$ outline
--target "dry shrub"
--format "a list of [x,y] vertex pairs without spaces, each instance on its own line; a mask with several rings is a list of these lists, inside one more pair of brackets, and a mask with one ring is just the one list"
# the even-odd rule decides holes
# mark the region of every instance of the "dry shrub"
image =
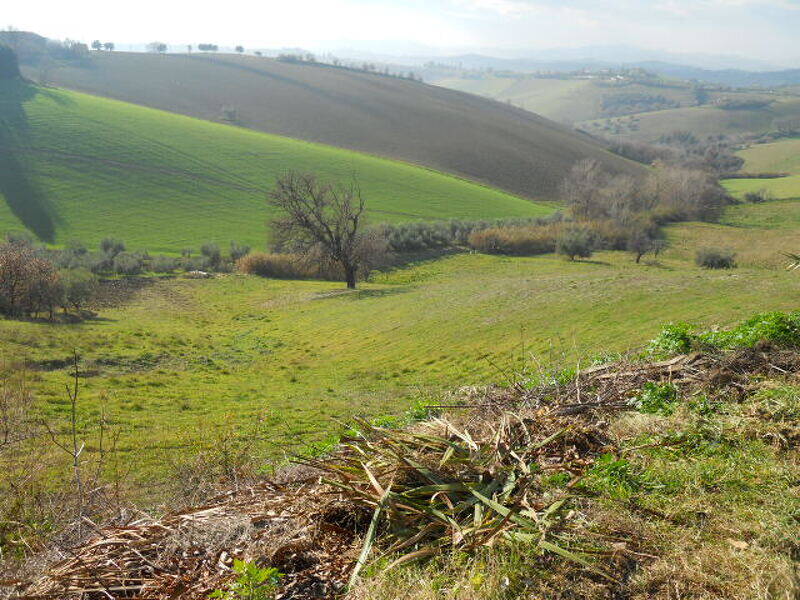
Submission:
[[245,256],[237,261],[237,270],[242,273],[268,278],[283,279],[310,279],[316,276],[315,270],[310,267],[307,261],[295,254],[284,254],[257,252]]
[[590,237],[593,249],[612,250],[626,250],[633,231],[656,231],[656,226],[648,220],[639,220],[626,224],[610,219],[602,219],[576,222],[563,221],[540,225],[528,226],[495,227],[473,232],[468,239],[468,244],[472,249],[487,253],[530,256],[555,252],[558,241],[566,231],[578,227]]
[[468,237],[468,243],[471,248],[479,251],[488,253],[527,256],[550,253],[555,250],[556,241],[563,227],[561,223],[526,227],[496,227],[474,232]]

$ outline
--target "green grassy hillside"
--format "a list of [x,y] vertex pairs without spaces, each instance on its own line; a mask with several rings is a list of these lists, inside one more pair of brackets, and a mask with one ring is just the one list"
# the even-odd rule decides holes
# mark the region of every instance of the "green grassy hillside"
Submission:
[[74,238],[93,244],[109,234],[125,240],[131,248],[175,252],[211,240],[226,244],[232,239],[263,246],[268,213],[264,197],[276,176],[290,169],[318,172],[323,177],[347,181],[356,176],[369,205],[373,222],[457,217],[478,218],[548,214],[553,208],[434,171],[359,153],[208,122],[79,93],[6,82],[0,90],[0,232],[27,227],[45,241],[59,243]]
[[754,145],[738,153],[745,161],[742,171],[749,173],[763,173],[767,172],[800,174],[800,138],[782,140],[772,143]]
[[[797,203],[779,202],[758,205],[741,205],[730,210],[721,224],[684,224],[667,229],[672,246],[656,263],[636,265],[627,253],[605,252],[588,261],[570,262],[551,256],[520,258],[463,254],[380,274],[356,292],[347,292],[340,284],[315,281],[278,281],[231,275],[205,281],[176,280],[153,283],[122,306],[101,309],[100,319],[69,326],[0,320],[0,360],[27,361],[33,370],[31,385],[52,416],[64,416],[68,358],[76,347],[90,376],[83,380],[82,409],[91,416],[102,403],[124,433],[120,446],[136,460],[136,476],[164,474],[164,456],[180,453],[189,439],[208,438],[209,423],[247,430],[261,417],[260,450],[274,456],[323,437],[353,413],[375,415],[400,411],[430,391],[505,380],[509,373],[552,363],[584,365],[604,351],[620,351],[646,342],[669,320],[725,325],[759,311],[797,308],[798,274],[786,272],[780,253],[800,243],[800,213]],[[739,268],[732,271],[704,271],[693,265],[694,251],[701,245],[731,246],[739,251]]]
[[[113,52],[92,54],[86,65],[61,66],[48,72],[47,79],[58,86],[214,121],[229,118],[247,128],[396,158],[458,175],[531,198],[552,197],[568,169],[579,159],[593,157],[603,162],[608,169],[638,174],[642,167],[606,152],[593,140],[526,111],[486,99],[412,81],[327,66],[288,63],[254,56],[206,55],[162,55]],[[30,67],[25,74],[36,80],[40,72]]]
[[644,113],[632,116],[581,122],[580,127],[586,131],[608,135],[618,135],[624,138],[652,142],[664,135],[679,131],[690,131],[698,137],[703,137],[724,134],[732,135],[748,133],[766,133],[774,130],[775,121],[800,117],[800,97],[784,96],[778,98],[767,107],[752,109],[726,109],[710,106],[690,107]]
[[750,173],[787,173],[791,176],[771,179],[732,179],[724,182],[725,187],[733,194],[742,199],[746,193],[765,190],[776,199],[795,199],[800,198],[800,139],[786,139],[772,143],[754,145],[738,153],[745,161],[742,171]]

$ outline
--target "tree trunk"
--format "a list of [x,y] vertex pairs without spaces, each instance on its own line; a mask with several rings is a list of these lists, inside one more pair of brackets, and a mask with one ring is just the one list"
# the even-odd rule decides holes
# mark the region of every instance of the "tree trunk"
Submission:
[[351,267],[345,267],[345,274],[347,286],[348,289],[356,289],[356,269]]

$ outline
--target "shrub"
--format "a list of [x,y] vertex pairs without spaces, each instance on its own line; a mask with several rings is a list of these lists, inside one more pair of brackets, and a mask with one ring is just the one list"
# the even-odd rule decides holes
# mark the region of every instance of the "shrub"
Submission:
[[558,227],[554,226],[533,226],[531,227],[495,227],[474,232],[469,235],[468,242],[470,247],[481,252],[525,256],[529,256],[549,253],[555,250]]
[[248,254],[237,261],[237,270],[241,273],[263,277],[281,279],[303,279],[313,277],[313,272],[297,255],[256,252]]
[[85,244],[78,240],[71,240],[67,242],[64,252],[70,255],[75,257],[84,256],[88,254],[88,249]]
[[109,256],[112,260],[118,255],[126,250],[125,242],[109,237],[102,239],[100,244],[100,248],[103,253]]
[[768,201],[772,199],[772,194],[768,191],[770,190],[762,189],[757,191],[751,192],[747,192],[744,197],[745,201],[751,203],[762,203]]
[[209,268],[215,269],[219,267],[222,261],[222,256],[221,251],[218,245],[214,243],[206,243],[201,246],[201,254],[207,259]]
[[173,273],[178,267],[178,261],[172,257],[164,256],[157,256],[152,260],[151,267],[152,271],[158,273]]
[[729,331],[713,331],[700,335],[699,339],[705,344],[721,348],[751,348],[762,342],[768,342],[784,346],[800,346],[800,312],[786,313],[776,311],[755,315]]
[[648,350],[648,354],[658,357],[665,357],[675,355],[688,353],[692,348],[697,338],[691,325],[687,323],[675,323],[665,326],[659,334],[649,343]]
[[586,258],[591,257],[593,253],[594,241],[591,234],[587,229],[581,228],[572,228],[564,231],[558,239],[556,243],[556,249],[557,253],[565,256],[572,260],[576,258]]
[[727,350],[741,348],[752,348],[763,342],[784,346],[795,347],[800,346],[800,312],[784,313],[778,311],[758,314],[729,330],[698,332],[688,323],[668,324],[650,343],[647,349],[649,355],[662,358],[679,354],[684,354],[696,349],[716,349]]
[[386,224],[379,226],[376,230],[378,234],[386,240],[389,250],[400,253],[436,249],[457,249],[470,246],[469,239],[472,234],[485,230],[499,228],[523,228],[557,222],[562,219],[562,215],[557,213],[547,218],[522,218],[502,219],[491,221],[469,221],[453,219],[445,221],[425,222],[413,222],[397,224]]
[[5,237],[6,241],[10,244],[16,244],[20,245],[33,246],[35,240],[33,236],[26,231],[11,231],[6,233]]
[[52,312],[54,307],[58,305],[63,293],[60,280],[53,264],[49,261],[37,255],[33,248],[24,244],[8,243],[0,247],[0,312],[13,316],[30,315],[43,311]]
[[131,276],[141,274],[144,267],[142,258],[135,254],[122,252],[113,259],[113,268],[114,272],[120,275]]
[[695,261],[698,266],[709,269],[731,269],[736,267],[735,257],[735,253],[731,250],[715,248],[700,248],[696,254]]
[[231,241],[230,250],[230,256],[233,261],[237,261],[251,252],[251,247],[246,245],[240,244],[234,241]]
[[78,312],[95,297],[98,287],[98,279],[94,274],[85,269],[70,269],[59,272],[63,287],[63,294],[62,305],[65,309],[72,306]]

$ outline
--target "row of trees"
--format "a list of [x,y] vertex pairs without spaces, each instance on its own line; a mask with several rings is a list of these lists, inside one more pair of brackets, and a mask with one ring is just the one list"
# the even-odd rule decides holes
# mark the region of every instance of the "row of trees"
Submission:
[[100,40],[94,40],[90,47],[96,51],[104,50],[109,51],[113,51],[115,48],[115,44],[112,42],[100,42]]
[[[667,244],[660,236],[659,227],[665,223],[690,220],[714,220],[731,200],[712,174],[706,171],[660,165],[642,179],[608,174],[597,160],[577,162],[561,186],[561,195],[567,207],[567,214],[527,223],[469,223],[454,221],[448,223],[387,226],[369,229],[364,224],[365,201],[356,183],[344,186],[322,182],[312,174],[291,173],[279,178],[268,199],[277,216],[271,222],[274,251],[329,266],[341,274],[349,288],[355,288],[359,275],[369,272],[370,266],[382,261],[387,250],[403,251],[435,248],[470,247],[481,251],[514,254],[535,254],[557,252],[571,259],[589,257],[595,249],[629,250],[637,263],[648,253],[659,254]],[[288,271],[285,260],[263,256],[248,263],[249,272]]]

